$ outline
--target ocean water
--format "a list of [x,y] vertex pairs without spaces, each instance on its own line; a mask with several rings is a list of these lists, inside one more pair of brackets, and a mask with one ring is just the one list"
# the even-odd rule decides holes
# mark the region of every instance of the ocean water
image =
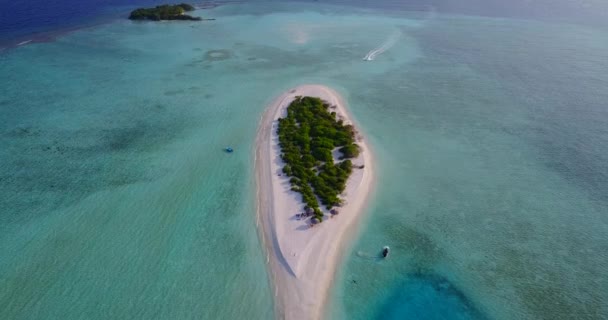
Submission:
[[[0,263],[0,319],[95,319],[120,318],[153,319],[272,319],[273,297],[256,228],[253,144],[258,122],[266,105],[281,92],[301,83],[322,83],[336,88],[344,97],[375,152],[379,170],[378,187],[354,242],[347,251],[332,291],[327,319],[595,319],[608,317],[606,269],[608,265],[608,80],[608,31],[601,27],[568,23],[423,12],[397,12],[340,4],[298,3],[235,3],[196,12],[217,21],[203,22],[140,23],[121,20],[65,34],[50,42],[29,44],[0,53]],[[392,246],[389,260],[376,258],[382,245]],[[224,146],[233,146],[235,154],[223,153]]]
[[20,1],[0,0],[0,48],[17,44],[27,41],[52,39],[54,35],[81,27],[94,25],[118,18],[128,16],[129,10],[135,7],[157,4],[161,1],[151,0],[93,0],[85,1],[65,0],[59,1],[37,0]]
[[[48,41],[54,39],[57,35],[73,29],[94,25],[124,18],[128,15],[129,11],[137,7],[158,5],[168,2],[160,0],[90,0],[86,1],[70,0],[55,1],[41,0],[15,1],[11,0],[0,0],[0,48],[13,46],[28,41]],[[608,9],[602,0],[582,0],[576,1],[556,0],[513,0],[509,1],[495,0],[461,0],[457,1],[445,0],[381,0],[377,1],[359,0],[326,0],[322,3],[343,6],[347,9],[355,7],[370,8],[390,13],[395,11],[426,12],[438,12],[455,14],[559,20],[574,21],[578,23],[608,26]],[[254,4],[258,7],[266,7],[270,4],[281,6],[287,2],[280,0],[243,0],[237,2]],[[192,1],[194,5],[206,7],[235,2],[228,0],[216,1]],[[299,0],[298,3],[312,3],[319,7],[318,0]]]
[[[396,67],[378,77],[367,80],[368,87],[350,91],[356,114],[370,135],[381,165],[378,192],[362,232],[342,271],[335,297],[334,318],[361,319],[478,319],[602,319],[608,317],[608,283],[602,274],[608,263],[608,130],[608,111],[605,107],[608,95],[606,30],[563,24],[543,23],[525,20],[439,16],[436,20],[408,33],[420,48],[422,56],[413,63]],[[370,260],[384,244],[392,247],[391,257],[385,261]]]

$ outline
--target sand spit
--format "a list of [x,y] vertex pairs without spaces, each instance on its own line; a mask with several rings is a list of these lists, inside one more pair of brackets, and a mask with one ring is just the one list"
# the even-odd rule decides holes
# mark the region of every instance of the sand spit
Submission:
[[[274,291],[277,319],[319,319],[322,315],[337,267],[341,260],[343,247],[351,238],[357,222],[365,208],[373,185],[373,165],[371,152],[366,142],[361,136],[356,137],[362,152],[357,159],[352,159],[354,169],[343,195],[346,204],[340,209],[340,214],[312,228],[308,226],[306,220],[295,219],[296,214],[303,211],[303,205],[299,194],[290,190],[289,178],[280,174],[284,163],[281,159],[277,133],[278,119],[286,114],[286,109],[296,96],[311,96],[318,97],[330,103],[338,116],[348,123],[353,123],[339,94],[327,87],[319,85],[301,85],[283,94],[270,104],[261,120],[256,140],[256,170],[258,210],[257,223],[260,228],[267,255],[267,259]],[[364,164],[364,169],[355,168]]]

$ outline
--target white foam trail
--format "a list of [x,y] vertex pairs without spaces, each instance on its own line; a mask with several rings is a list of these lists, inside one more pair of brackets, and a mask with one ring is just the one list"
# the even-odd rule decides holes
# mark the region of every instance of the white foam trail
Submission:
[[28,40],[21,42],[17,44],[17,46],[21,46],[29,43],[33,41],[31,40]]
[[401,31],[397,30],[391,34],[384,43],[382,43],[379,47],[374,49],[367,53],[365,57],[362,59],[365,61],[372,61],[379,55],[383,53],[393,47],[397,42],[401,36],[402,35]]
[[367,253],[362,251],[359,251],[356,253],[358,257],[363,259],[366,260],[370,260],[374,261],[378,259],[378,256],[371,255]]

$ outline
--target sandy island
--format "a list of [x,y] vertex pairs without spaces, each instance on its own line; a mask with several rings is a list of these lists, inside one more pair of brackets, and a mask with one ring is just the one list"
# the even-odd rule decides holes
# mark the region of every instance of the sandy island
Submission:
[[[362,151],[358,158],[352,159],[353,171],[347,182],[347,187],[341,197],[345,202],[337,216],[330,218],[326,209],[323,223],[310,228],[307,224],[308,220],[299,220],[294,216],[304,210],[300,194],[290,190],[289,178],[281,173],[283,162],[280,156],[277,131],[278,119],[286,115],[286,109],[296,96],[309,96],[318,97],[337,107],[332,110],[347,124],[352,121],[339,94],[330,88],[319,85],[303,85],[295,88],[277,98],[267,109],[262,117],[256,140],[257,212],[257,225],[261,228],[262,238],[267,254],[267,260],[273,285],[277,319],[319,319],[323,314],[337,266],[340,262],[344,246],[352,236],[357,221],[366,205],[373,182],[373,165],[371,152],[360,134],[355,138]],[[366,168],[362,169],[355,168],[364,164]]]

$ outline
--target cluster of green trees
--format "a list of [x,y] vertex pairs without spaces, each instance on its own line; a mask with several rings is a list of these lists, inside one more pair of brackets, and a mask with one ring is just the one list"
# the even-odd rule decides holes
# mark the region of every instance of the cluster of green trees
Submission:
[[180,4],[174,5],[163,5],[157,6],[153,8],[140,8],[135,10],[130,13],[129,19],[134,20],[153,20],[157,21],[162,20],[201,20],[201,17],[194,17],[183,14],[186,12],[195,10],[194,6],[184,3]]
[[[338,197],[345,189],[347,180],[352,172],[352,162],[347,159],[355,157],[359,154],[359,149],[355,142],[355,131],[353,125],[344,125],[343,120],[336,120],[336,113],[328,111],[330,106],[319,98],[311,97],[298,97],[287,107],[287,117],[279,119],[278,134],[283,159],[286,164],[283,169],[284,173],[292,178],[290,180],[293,190],[301,194],[306,205],[314,210],[317,218],[322,221],[322,215],[317,198],[328,208],[341,205],[343,201]],[[335,163],[332,153],[333,148],[340,148],[342,155],[341,162]]]

